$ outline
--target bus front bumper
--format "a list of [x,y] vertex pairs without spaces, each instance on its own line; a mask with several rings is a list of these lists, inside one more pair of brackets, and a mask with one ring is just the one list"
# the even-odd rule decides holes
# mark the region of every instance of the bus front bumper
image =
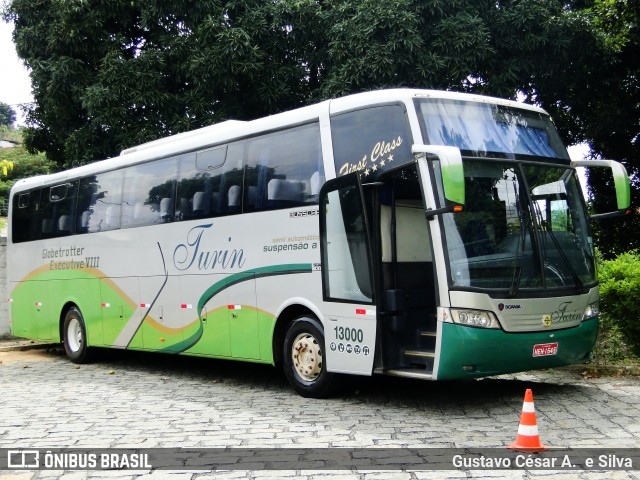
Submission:
[[450,323],[442,323],[442,332],[441,350],[436,379],[458,379],[479,377],[531,370],[549,368],[585,362],[590,358],[598,330],[598,317],[583,321],[579,326],[561,330],[519,333],[510,333],[499,330],[467,327]]

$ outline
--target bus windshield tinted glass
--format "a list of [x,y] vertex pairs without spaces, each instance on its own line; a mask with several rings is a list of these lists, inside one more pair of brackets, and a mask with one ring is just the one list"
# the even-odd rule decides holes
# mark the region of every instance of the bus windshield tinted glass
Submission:
[[460,213],[443,215],[453,286],[506,290],[513,295],[523,289],[580,289],[596,282],[593,246],[576,175],[573,169],[521,164],[516,162],[466,160],[464,164],[467,198],[471,199]]
[[539,157],[569,159],[567,151],[563,145],[549,117],[534,111],[515,109],[503,106],[475,102],[440,99],[423,99],[418,101],[420,116],[426,143],[433,145],[455,146],[468,155],[484,157],[491,155],[514,159],[516,155],[523,155]]

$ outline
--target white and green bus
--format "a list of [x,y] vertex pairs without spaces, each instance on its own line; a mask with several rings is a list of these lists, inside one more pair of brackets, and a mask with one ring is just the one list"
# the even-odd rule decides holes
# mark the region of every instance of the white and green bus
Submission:
[[[433,380],[470,378],[584,362],[590,357],[598,329],[598,285],[589,217],[575,169],[548,115],[540,108],[500,99],[448,92],[396,89],[356,94],[250,122],[230,121],[130,148],[113,158],[50,175],[18,181],[10,197],[8,273],[12,333],[19,337],[62,343],[70,360],[77,363],[87,361],[93,348],[102,347],[172,353],[280,365],[297,393],[318,398],[330,393],[339,376],[383,374]],[[630,206],[629,180],[623,166],[613,161],[583,162],[613,171],[618,210],[603,215],[618,214]]]

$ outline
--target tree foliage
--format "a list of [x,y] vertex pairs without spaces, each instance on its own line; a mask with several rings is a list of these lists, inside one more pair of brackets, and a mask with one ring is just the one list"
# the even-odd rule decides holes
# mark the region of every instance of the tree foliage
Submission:
[[16,115],[15,111],[11,107],[11,106],[5,103],[0,102],[0,126],[11,127],[15,123],[16,119]]
[[45,153],[35,154],[31,154],[23,147],[0,149],[0,167],[12,165],[12,167],[6,169],[6,175],[3,170],[0,179],[0,215],[7,215],[7,203],[9,192],[16,180],[42,174],[47,174],[53,172],[56,166],[51,161],[47,159]]
[[640,254],[636,251],[626,252],[611,260],[602,261],[599,266],[602,319],[602,325],[603,333],[608,334],[609,340],[617,334],[623,338],[627,347],[631,349],[636,356],[640,356],[640,307],[637,300],[640,293]]
[[[615,159],[623,162],[632,178],[632,211],[625,219],[611,219],[594,224],[597,241],[604,256],[608,258],[626,250],[640,247],[640,112],[640,30],[640,0],[595,0],[580,8],[581,17],[589,22],[589,35],[581,39],[582,46],[576,59],[568,64],[565,70],[557,73],[538,85],[540,101],[551,113],[565,138],[572,143],[587,142],[591,147],[594,157]],[[601,170],[589,170],[589,185],[595,211],[609,211],[614,208],[613,187],[611,177]]]
[[[4,15],[14,22],[17,51],[31,69],[35,104],[29,113],[25,143],[31,150],[42,150],[61,167],[81,164],[116,154],[119,150],[149,140],[231,118],[251,119],[335,96],[382,87],[437,88],[484,93],[511,98],[519,96],[550,110],[567,142],[589,141],[596,153],[626,161],[631,173],[637,173],[640,106],[638,95],[638,0],[272,0],[11,0]],[[597,193],[599,179],[593,176],[590,183]]]
[[33,89],[36,102],[28,117],[29,129],[25,138],[28,148],[41,150],[63,167],[83,163],[117,153],[119,149],[168,134],[183,131],[228,118],[251,119],[333,96],[380,87],[407,86],[469,90],[514,97],[518,91],[535,92],[535,79],[554,74],[576,53],[575,35],[588,35],[588,22],[580,22],[565,12],[565,2],[553,0],[494,1],[478,0],[282,0],[267,2],[256,0],[144,1],[118,0],[13,0],[4,15],[15,22],[15,40],[18,52],[32,70]]

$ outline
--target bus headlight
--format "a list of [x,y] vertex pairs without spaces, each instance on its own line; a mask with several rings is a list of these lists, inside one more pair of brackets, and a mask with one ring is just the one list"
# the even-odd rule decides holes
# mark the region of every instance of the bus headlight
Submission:
[[599,302],[596,302],[589,304],[584,311],[582,321],[587,320],[595,317],[599,315]]
[[499,322],[493,313],[489,311],[458,309],[454,309],[450,309],[452,318],[454,323],[467,326],[483,328],[491,328],[495,329],[500,328]]

